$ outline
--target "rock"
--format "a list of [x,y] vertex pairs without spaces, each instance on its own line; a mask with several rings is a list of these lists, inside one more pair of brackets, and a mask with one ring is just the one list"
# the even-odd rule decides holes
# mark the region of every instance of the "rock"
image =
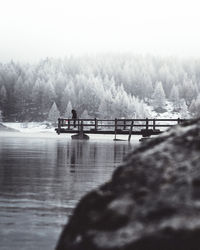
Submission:
[[0,132],[20,132],[18,130],[11,128],[10,128],[6,126],[1,123],[0,124]]
[[88,140],[89,138],[89,136],[82,132],[80,132],[76,134],[71,136],[71,137],[74,141],[75,138],[75,140],[77,139],[80,140],[78,139],[83,140]]
[[141,142],[142,142],[152,139],[152,137],[143,137],[138,140]]
[[127,156],[123,164],[117,168],[109,182],[103,185],[98,189],[91,192],[82,198],[65,228],[62,233],[57,246],[57,250],[200,250],[200,119],[199,119],[172,128],[166,132],[159,136],[143,143]]

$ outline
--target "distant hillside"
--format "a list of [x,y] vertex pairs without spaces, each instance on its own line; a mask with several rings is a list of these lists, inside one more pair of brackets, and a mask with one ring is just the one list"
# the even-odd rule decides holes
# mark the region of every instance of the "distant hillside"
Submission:
[[168,101],[172,102],[176,111],[181,112],[185,112],[189,111],[194,118],[200,116],[200,60],[180,60],[172,58],[159,58],[148,56],[144,57],[131,55],[104,55],[96,57],[71,57],[59,60],[47,58],[34,65],[11,62],[6,64],[0,64],[0,120],[6,122],[43,121],[48,119],[49,113],[53,108],[56,113],[66,117],[71,116],[71,108],[76,109],[79,117],[85,115],[92,117],[103,118],[113,118],[117,117],[134,118],[143,118],[147,116],[146,104],[151,104],[157,112],[163,112],[165,108],[165,102]]

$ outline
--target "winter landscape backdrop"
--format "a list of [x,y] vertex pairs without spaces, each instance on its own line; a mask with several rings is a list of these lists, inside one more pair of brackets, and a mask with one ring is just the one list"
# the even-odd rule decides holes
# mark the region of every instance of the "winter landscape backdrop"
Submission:
[[158,113],[166,112],[166,101],[171,103],[174,112],[178,112],[182,118],[194,117],[200,115],[200,60],[194,59],[183,59],[181,60],[170,57],[139,56],[127,54],[104,54],[106,55],[92,56],[67,57],[63,59],[59,59],[47,58],[36,64],[29,64],[13,62],[0,64],[0,114],[1,121],[16,121],[20,122],[52,120],[53,121],[60,116],[65,117],[71,117],[71,109],[76,108],[79,117],[115,118],[117,117],[140,118],[153,116],[148,107],[151,106]]

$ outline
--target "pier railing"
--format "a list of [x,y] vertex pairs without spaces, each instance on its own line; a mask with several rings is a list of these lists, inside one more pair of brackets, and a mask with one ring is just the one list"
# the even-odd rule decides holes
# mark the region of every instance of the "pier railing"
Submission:
[[162,132],[167,128],[186,121],[186,119],[148,119],[150,118],[142,119],[96,119],[98,118],[90,119],[74,119],[58,118],[58,128],[55,129],[58,134],[63,133],[77,133],[81,132],[85,133],[102,134],[142,134],[143,136],[148,135],[154,134],[158,134]]

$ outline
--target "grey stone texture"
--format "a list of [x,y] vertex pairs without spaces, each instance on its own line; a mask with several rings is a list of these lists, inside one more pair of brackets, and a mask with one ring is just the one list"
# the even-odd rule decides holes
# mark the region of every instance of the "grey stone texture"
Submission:
[[156,138],[144,142],[130,153],[127,156],[123,163],[115,171],[110,181],[83,197],[75,209],[73,215],[64,229],[58,242],[57,250],[200,250],[200,120],[198,119],[183,124],[175,126]]

